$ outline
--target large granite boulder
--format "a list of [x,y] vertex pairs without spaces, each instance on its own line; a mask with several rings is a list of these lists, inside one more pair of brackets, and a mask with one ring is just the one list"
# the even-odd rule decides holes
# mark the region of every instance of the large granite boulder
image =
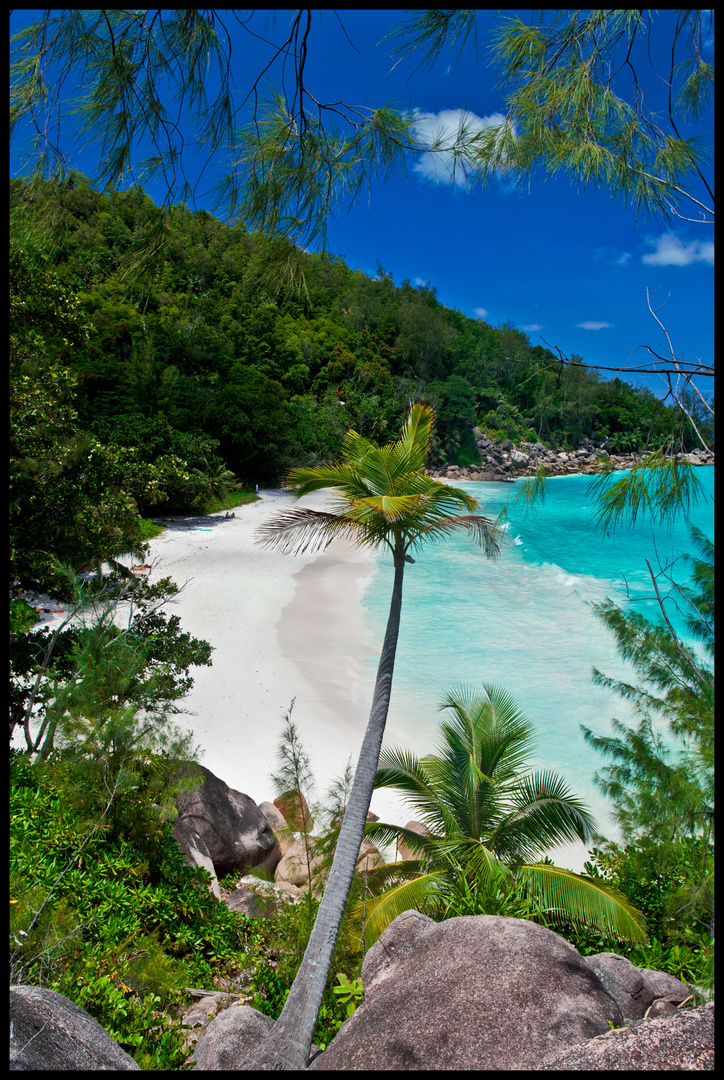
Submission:
[[211,874],[210,890],[217,900],[221,899],[220,887],[212,859],[206,845],[199,835],[182,820],[178,819],[172,825],[174,837],[188,863],[192,866],[199,866]]
[[297,886],[303,886],[309,882],[310,876],[314,877],[315,872],[320,868],[324,861],[323,856],[314,854],[314,837],[307,837],[308,850],[303,839],[297,839],[277,865],[275,872],[275,882],[285,881]]
[[270,868],[270,872],[274,872],[279,861],[284,856],[295,841],[295,834],[289,827],[284,817],[277,807],[272,803],[265,801],[259,804],[259,808],[274,832],[279,850],[277,860]]
[[647,1010],[656,996],[639,969],[625,957],[614,953],[606,952],[588,956],[584,959],[593,969],[601,981],[605,989],[617,1003],[626,1022],[643,1018]]
[[613,1030],[546,1060],[541,1067],[543,1071],[596,1071],[600,1070],[633,1071],[665,1070],[670,1071],[714,1071],[714,1003],[697,1008],[677,1010],[676,1015],[635,1021],[620,1030]]
[[577,950],[557,934],[530,921],[493,916],[460,917],[437,923],[415,911],[407,911],[394,920],[367,954],[362,970],[365,1001],[344,1024],[328,1049],[309,1066],[317,1070],[346,1070],[535,1069],[549,1053],[586,1041],[624,1022],[619,1008]]
[[223,1011],[210,1023],[197,1043],[193,1054],[190,1059],[198,1070],[227,1070],[238,1069],[257,1048],[274,1024],[273,1020],[249,1006],[243,1005],[235,1005]]
[[274,799],[273,804],[281,813],[289,827],[297,832],[308,833],[312,831],[313,821],[305,796],[301,791],[290,790]]
[[249,868],[274,861],[278,848],[276,838],[264,815],[250,797],[230,787],[203,766],[198,766],[203,776],[203,783],[194,790],[179,795],[176,802],[179,820],[199,836],[205,845],[218,876],[223,876],[233,871],[245,872]]
[[652,969],[642,968],[638,969],[651,992],[654,999],[661,999],[677,1006],[691,995],[691,989],[684,983],[670,974]]
[[84,1010],[64,996],[52,990],[35,986],[18,985],[10,987],[10,1071],[113,1071],[140,1070],[138,1064],[114,1040],[101,1025]]

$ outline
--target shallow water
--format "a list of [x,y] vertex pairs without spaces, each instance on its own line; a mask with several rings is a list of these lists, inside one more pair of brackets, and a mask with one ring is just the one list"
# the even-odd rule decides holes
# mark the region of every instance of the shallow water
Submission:
[[[421,551],[406,569],[401,629],[385,744],[405,746],[421,755],[433,749],[441,717],[437,705],[445,689],[461,684],[499,683],[510,690],[536,729],[538,744],[534,766],[556,769],[567,781],[571,791],[587,800],[604,835],[615,836],[606,801],[593,784],[593,773],[606,762],[582,740],[580,723],[602,734],[610,732],[610,717],[629,722],[633,716],[625,700],[591,683],[592,666],[616,678],[633,674],[618,656],[612,636],[590,610],[590,602],[610,598],[655,618],[659,611],[645,559],[655,568],[692,549],[683,519],[678,517],[668,529],[645,524],[604,536],[593,527],[593,500],[588,492],[589,476],[553,477],[545,501],[528,514],[512,502],[521,484],[472,483],[459,485],[479,500],[482,512],[493,518],[508,503],[508,539],[497,561],[488,561],[464,534]],[[367,581],[363,602],[372,635],[382,642],[393,576],[389,561],[380,553],[377,573]],[[705,495],[691,512],[691,520],[713,540],[713,466],[696,469]],[[580,871],[585,855],[582,845],[566,850],[566,864]],[[681,615],[673,607],[669,613],[677,632],[687,639]],[[688,581],[687,565],[679,560],[674,575],[681,583]],[[369,659],[366,677],[373,680],[377,661]]]

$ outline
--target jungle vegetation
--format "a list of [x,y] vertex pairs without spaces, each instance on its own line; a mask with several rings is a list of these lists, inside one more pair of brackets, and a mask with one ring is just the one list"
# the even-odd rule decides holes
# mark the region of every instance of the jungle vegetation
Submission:
[[[581,364],[564,363],[509,324],[495,327],[439,304],[433,286],[396,285],[381,265],[373,279],[333,255],[300,253],[305,286],[295,291],[265,285],[265,268],[273,258],[273,241],[179,204],[170,211],[168,244],[161,268],[142,284],[132,284],[124,272],[156,208],[141,190],[99,192],[75,172],[64,183],[11,181],[11,570],[27,583],[50,577],[50,555],[83,566],[143,540],[139,519],[172,511],[195,511],[234,490],[234,485],[277,484],[290,468],[336,459],[349,429],[379,444],[398,434],[413,399],[433,406],[436,418],[429,464],[474,463],[473,424],[494,438],[575,448],[583,437],[608,438],[613,451],[660,447],[674,440],[686,450],[698,444],[684,414],[660,403],[653,393],[617,379],[605,380]],[[33,240],[35,226],[51,217],[56,243],[41,251]],[[55,514],[46,512],[51,487]]]

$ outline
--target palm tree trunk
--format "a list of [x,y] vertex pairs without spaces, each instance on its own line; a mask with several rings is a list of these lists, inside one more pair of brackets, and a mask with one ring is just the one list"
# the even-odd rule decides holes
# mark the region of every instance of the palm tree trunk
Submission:
[[283,1010],[273,1028],[254,1053],[241,1068],[245,1070],[289,1070],[306,1068],[313,1037],[339,930],[362,842],[387,719],[401,613],[404,554],[398,551],[395,556],[395,574],[388,622],[377,674],[370,715],[328,880],[309,942]]

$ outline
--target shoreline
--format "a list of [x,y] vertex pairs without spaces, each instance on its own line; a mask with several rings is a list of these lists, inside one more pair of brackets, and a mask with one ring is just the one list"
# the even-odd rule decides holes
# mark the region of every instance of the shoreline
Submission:
[[[181,591],[163,606],[166,614],[180,616],[181,630],[213,645],[212,666],[189,669],[195,685],[179,703],[175,724],[191,734],[201,763],[231,787],[246,794],[256,802],[273,801],[276,794],[271,781],[284,717],[294,699],[293,715],[302,745],[309,756],[316,786],[312,798],[320,798],[333,781],[341,777],[349,758],[355,768],[371,708],[376,662],[382,647],[368,629],[362,604],[362,590],[378,569],[371,555],[339,537],[324,552],[295,556],[267,550],[253,542],[256,529],[285,506],[298,505],[324,509],[330,492],[320,492],[297,501],[278,489],[261,490],[259,501],[235,508],[236,518],[226,519],[222,510],[206,516],[166,518],[164,532],[148,541],[151,582],[169,575]],[[411,816],[392,792],[374,792],[371,809],[382,820],[403,825]],[[46,611],[35,625],[55,629],[67,615],[65,610]],[[121,560],[131,566],[130,555]]]
[[[212,666],[193,669],[194,686],[181,704],[180,725],[191,730],[200,750],[200,761],[230,786],[250,796],[255,802],[272,801],[275,795],[269,775],[273,769],[284,715],[294,699],[293,716],[320,790],[340,774],[351,752],[354,763],[362,741],[369,707],[359,685],[361,657],[374,646],[366,637],[358,583],[374,571],[374,563],[344,540],[336,540],[322,553],[293,556],[271,551],[254,544],[255,529],[294,499],[281,493],[261,492],[261,501],[243,506],[233,521],[213,514],[224,534],[202,533],[202,540],[179,537],[177,524],[149,543],[155,574],[169,575],[181,586],[185,576],[194,575],[182,593],[167,605],[181,620],[182,629],[213,644]],[[321,509],[327,501],[324,492],[300,500],[295,504]],[[332,596],[342,596],[343,603],[330,604]]]

